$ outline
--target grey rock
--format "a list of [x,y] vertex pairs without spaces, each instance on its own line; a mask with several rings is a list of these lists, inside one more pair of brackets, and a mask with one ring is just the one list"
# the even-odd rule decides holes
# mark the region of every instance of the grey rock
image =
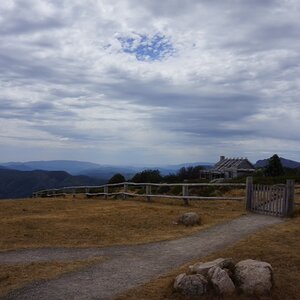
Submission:
[[187,226],[200,225],[201,223],[201,222],[200,218],[198,214],[194,212],[189,212],[185,213],[179,218],[178,223],[183,224]]
[[205,277],[199,274],[191,275],[187,275],[186,273],[182,273],[177,276],[174,283],[174,289],[178,292],[184,295],[191,296],[200,296],[204,295],[207,291],[208,286],[208,282]]
[[265,262],[248,259],[238,262],[235,267],[235,271],[234,275],[240,289],[246,294],[253,295],[257,295],[261,296],[270,294],[270,292],[273,286],[273,270],[270,264]]
[[233,282],[229,276],[227,272],[219,267],[212,267],[208,272],[208,276],[213,286],[215,291],[219,294],[233,294],[235,291],[235,286]]
[[232,260],[228,258],[224,259],[225,258],[220,258],[213,261],[208,262],[204,263],[200,262],[193,265],[189,267],[190,272],[194,274],[201,274],[205,276],[206,276],[209,270],[210,269],[214,267],[219,267],[222,269],[226,268],[227,269],[231,270],[234,268],[234,264]]

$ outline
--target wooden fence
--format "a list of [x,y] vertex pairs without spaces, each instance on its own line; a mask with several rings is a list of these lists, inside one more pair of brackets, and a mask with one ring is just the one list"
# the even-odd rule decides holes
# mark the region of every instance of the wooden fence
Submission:
[[[67,194],[72,194],[83,193],[89,198],[100,196],[102,196],[106,198],[110,196],[119,196],[124,199],[128,197],[145,197],[147,201],[151,201],[152,198],[163,198],[182,199],[186,205],[191,200],[235,200],[240,201],[244,200],[244,197],[218,196],[214,197],[196,196],[189,194],[189,187],[238,187],[245,188],[247,184],[231,183],[176,183],[172,184],[160,183],[143,183],[123,182],[125,183],[107,184],[99,186],[80,186],[66,187],[58,189],[51,189],[43,190],[33,193],[33,197],[48,197],[63,196]],[[174,187],[176,186],[180,187],[181,191],[180,195],[165,194],[157,194],[153,192],[153,188],[170,187]],[[129,191],[133,187],[140,187],[145,193],[136,193]],[[116,188],[120,191],[111,191]]]
[[[89,198],[101,196],[107,198],[112,196],[116,197],[121,196],[124,200],[128,197],[144,197],[148,202],[153,198],[166,198],[179,199],[183,200],[185,204],[189,204],[189,200],[231,200],[242,201],[246,199],[246,209],[249,211],[268,214],[276,216],[290,216],[293,211],[293,206],[300,205],[299,203],[294,202],[294,188],[300,188],[300,185],[294,185],[293,181],[288,181],[286,185],[274,185],[270,186],[264,185],[254,185],[252,177],[247,177],[246,184],[240,183],[175,183],[171,184],[163,183],[138,183],[128,182],[113,184],[108,184],[97,186],[74,186],[57,189],[51,189],[43,190],[33,193],[33,197],[49,197],[64,196],[68,194],[74,195],[79,193],[84,194]],[[229,187],[246,188],[245,197],[220,196],[212,197],[189,195],[189,189],[194,187]],[[167,193],[161,194],[153,192],[154,188],[169,187],[176,187],[180,187],[181,192],[177,195]],[[138,193],[130,191],[130,189],[140,187],[144,193]],[[111,191],[116,188],[118,191]]]

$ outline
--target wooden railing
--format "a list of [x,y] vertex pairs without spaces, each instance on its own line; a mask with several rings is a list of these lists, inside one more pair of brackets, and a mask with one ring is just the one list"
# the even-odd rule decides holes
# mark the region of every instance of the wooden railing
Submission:
[[[191,200],[235,200],[240,201],[244,200],[244,197],[220,196],[211,197],[201,196],[189,195],[189,187],[238,187],[245,188],[247,184],[239,183],[174,183],[170,184],[164,183],[143,183],[123,182],[125,183],[109,184],[97,186],[74,186],[55,189],[49,189],[43,190],[33,193],[33,197],[49,197],[62,196],[68,194],[74,194],[83,193],[89,198],[100,196],[107,198],[110,196],[120,196],[124,199],[128,197],[145,197],[147,201],[151,201],[151,198],[163,198],[182,199],[186,205]],[[177,186],[181,187],[181,191],[180,195],[165,194],[159,194],[153,193],[153,187],[175,187]],[[130,192],[130,187],[138,187],[143,188],[144,192],[143,194]],[[111,191],[112,188],[122,188],[118,191]]]

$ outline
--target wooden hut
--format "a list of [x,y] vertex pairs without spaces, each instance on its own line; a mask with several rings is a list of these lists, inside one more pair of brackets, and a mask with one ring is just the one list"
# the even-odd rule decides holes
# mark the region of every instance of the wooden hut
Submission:
[[254,172],[255,168],[253,164],[246,158],[227,158],[224,156],[220,156],[220,160],[216,163],[212,169],[206,170],[202,170],[200,173],[200,178],[210,179],[211,180],[221,178],[227,179],[240,177],[241,176],[250,174]]

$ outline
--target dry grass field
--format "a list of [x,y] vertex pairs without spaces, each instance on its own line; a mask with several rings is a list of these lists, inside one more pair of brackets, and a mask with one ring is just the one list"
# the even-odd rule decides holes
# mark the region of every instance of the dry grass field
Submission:
[[[136,299],[159,300],[165,299],[174,300],[182,300],[187,298],[173,292],[173,285],[174,279],[179,273],[187,272],[188,266],[199,261],[207,261],[222,257],[231,257],[237,262],[241,260],[250,258],[270,262],[274,269],[275,287],[271,296],[263,298],[265,300],[269,299],[276,300],[300,300],[300,283],[299,279],[300,269],[300,207],[298,207],[294,218],[290,219],[283,223],[252,235],[228,248],[183,266],[179,269],[173,271],[136,289],[132,289],[115,300],[127,300]],[[254,300],[258,298],[242,298],[240,295],[235,298],[231,297],[221,299],[226,300],[243,299]],[[209,295],[205,300],[219,299]]]
[[[111,245],[133,244],[172,239],[190,234],[217,223],[240,216],[244,213],[244,204],[236,201],[195,201],[188,207],[183,206],[181,200],[157,200],[151,203],[147,203],[143,200],[138,201],[122,200],[107,200],[78,198],[72,199],[56,198],[44,199],[33,199],[9,201],[0,201],[0,251],[24,248],[47,247],[99,247]],[[178,217],[186,211],[195,211],[202,217],[203,225],[190,228],[174,224]]]
[[[49,198],[0,201],[0,251],[12,250],[41,247],[100,247],[112,245],[135,244],[172,239],[192,234],[215,224],[240,216],[245,213],[244,203],[236,201],[192,201],[189,207],[184,206],[180,200],[158,199],[148,204],[143,198],[132,200],[119,200],[87,199],[81,196],[74,198]],[[297,292],[300,288],[297,278],[300,268],[300,216],[283,224],[254,235],[228,249],[205,258],[207,260],[219,257],[232,257],[236,260],[247,258],[260,259],[268,261],[274,266],[277,284],[273,299],[297,299]],[[13,289],[21,287],[35,280],[53,278],[91,264],[102,261],[102,257],[78,261],[6,265],[0,265],[0,297]],[[146,285],[122,295],[119,299],[183,299],[172,293],[172,283],[175,275],[187,269],[184,265],[181,270],[176,270]],[[187,227],[173,224],[181,214],[187,211],[194,211],[200,214],[203,222],[203,226]],[[242,191],[230,191],[230,196],[241,196]],[[297,190],[297,203],[300,199],[300,192]]]
[[79,260],[68,262],[45,262],[24,264],[6,265],[0,265],[0,297],[5,295],[10,291],[15,289],[20,288],[36,280],[45,280],[53,278],[69,272],[75,271],[83,267],[98,263],[106,259],[102,257],[96,257],[84,260]]
[[[151,203],[146,203],[144,199],[126,200],[85,199],[84,197],[70,198],[64,198],[9,200],[0,201],[0,251],[12,250],[41,247],[100,247],[112,245],[133,244],[143,243],[177,238],[190,234],[226,220],[238,217],[244,213],[244,203],[231,201],[204,201],[192,202],[190,207],[183,206],[181,200],[161,200],[157,199]],[[98,262],[103,258],[97,258],[80,261],[22,264],[10,265],[0,265],[0,297],[12,290],[21,287],[35,280],[53,278],[93,263]],[[181,214],[187,211],[195,211],[202,217],[203,226],[187,227],[173,224]]]

